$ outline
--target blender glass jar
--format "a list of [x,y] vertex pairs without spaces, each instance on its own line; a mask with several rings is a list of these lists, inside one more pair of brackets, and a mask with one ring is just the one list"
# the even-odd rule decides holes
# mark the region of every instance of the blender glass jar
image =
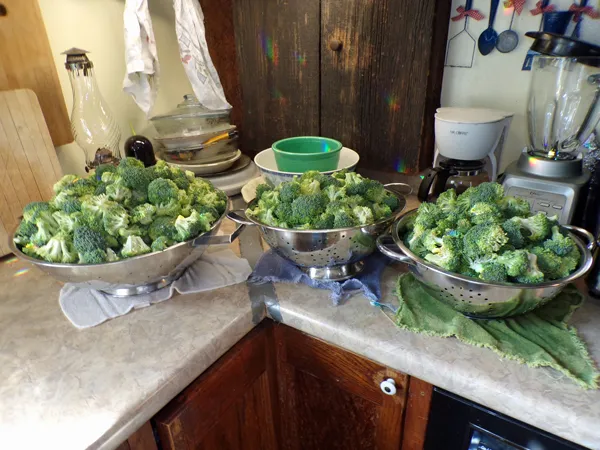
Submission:
[[532,154],[552,159],[573,159],[592,132],[600,119],[600,57],[556,57],[555,56],[535,56],[532,67],[532,76],[527,113],[529,134],[529,150]]

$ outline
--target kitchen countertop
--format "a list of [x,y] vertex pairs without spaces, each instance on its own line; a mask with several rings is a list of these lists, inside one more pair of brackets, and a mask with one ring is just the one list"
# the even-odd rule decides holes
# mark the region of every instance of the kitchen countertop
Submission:
[[[241,284],[206,293],[182,296],[131,313],[90,329],[77,330],[64,317],[58,304],[59,283],[36,269],[13,258],[4,258],[0,263],[0,380],[0,440],[6,448],[37,449],[59,441],[62,449],[114,449],[254,327],[247,284]],[[360,295],[355,295],[338,307],[332,305],[327,292],[296,285],[277,284],[275,289],[279,302],[279,311],[285,324],[406,373],[562,437],[594,449],[600,449],[600,391],[585,391],[552,370],[530,368],[498,357],[493,352],[463,344],[456,340],[424,336],[398,329],[389,318]],[[595,360],[600,362],[600,304],[589,300],[572,318]],[[253,263],[260,252],[255,228],[244,231],[241,240],[242,253]],[[386,268],[382,287],[384,300],[391,295],[401,264]],[[231,246],[239,252],[238,243]]]

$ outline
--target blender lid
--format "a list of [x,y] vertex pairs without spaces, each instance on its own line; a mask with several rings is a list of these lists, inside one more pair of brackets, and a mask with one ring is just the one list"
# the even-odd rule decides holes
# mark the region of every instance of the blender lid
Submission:
[[215,110],[211,110],[205,107],[199,102],[194,94],[186,94],[182,103],[178,104],[176,108],[165,114],[152,117],[151,121],[166,119],[178,119],[194,117],[197,118],[202,118],[225,117],[229,115],[231,110],[229,109]]
[[[587,42],[570,37],[548,32],[527,32],[525,35],[534,39],[531,49],[543,55],[561,57],[596,57],[600,56],[600,47]],[[594,61],[588,64],[584,59],[581,62],[588,65],[598,66],[600,61]]]
[[442,121],[455,123],[484,124],[497,122],[505,120],[507,117],[504,112],[481,108],[440,108],[439,112],[435,113],[435,118]]

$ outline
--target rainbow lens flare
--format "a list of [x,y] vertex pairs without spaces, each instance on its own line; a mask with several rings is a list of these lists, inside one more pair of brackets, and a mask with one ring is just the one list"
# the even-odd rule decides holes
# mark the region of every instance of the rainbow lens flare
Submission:
[[31,269],[27,268],[23,268],[15,272],[16,273],[12,276],[14,277],[18,277],[26,274]]
[[270,37],[261,32],[259,37],[261,42],[262,49],[268,60],[272,62],[276,67],[278,64],[278,48],[277,43]]

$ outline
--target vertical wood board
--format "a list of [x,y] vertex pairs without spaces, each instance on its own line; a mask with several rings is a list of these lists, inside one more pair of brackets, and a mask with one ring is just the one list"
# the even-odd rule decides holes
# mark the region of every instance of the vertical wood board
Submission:
[[0,92],[0,255],[9,254],[8,243],[9,235],[17,225],[23,209],[26,204],[33,201],[48,201],[53,195],[52,185],[63,175],[38,101],[34,92],[27,89]]

